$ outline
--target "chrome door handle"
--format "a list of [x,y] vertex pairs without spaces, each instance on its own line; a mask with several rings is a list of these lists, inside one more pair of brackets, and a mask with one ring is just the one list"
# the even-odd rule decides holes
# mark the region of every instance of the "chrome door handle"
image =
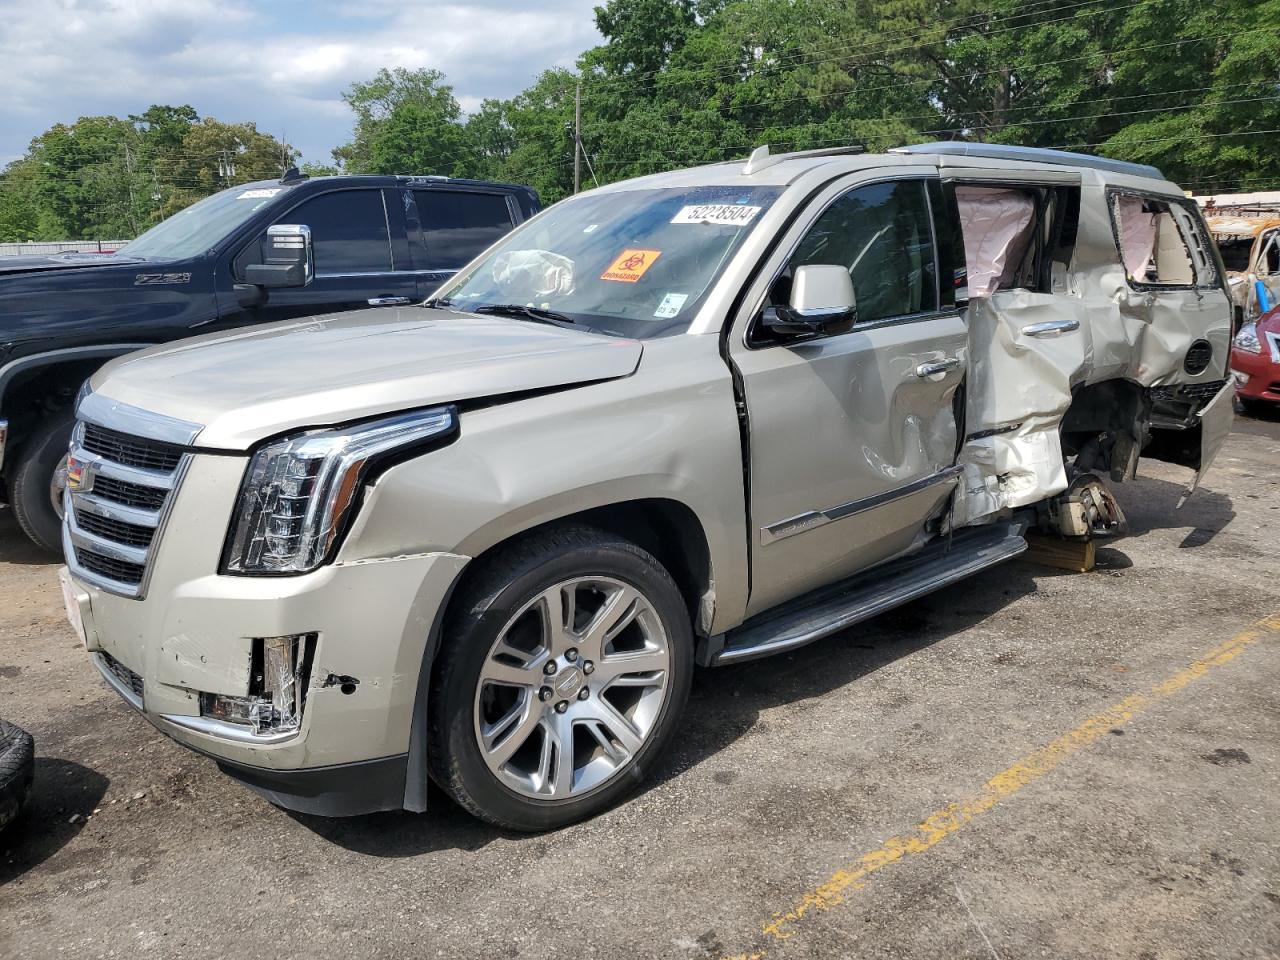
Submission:
[[368,305],[373,306],[406,305],[412,302],[411,298],[403,296],[385,296],[370,298],[367,301]]
[[1025,326],[1020,330],[1024,336],[1041,337],[1076,331],[1080,328],[1080,321],[1076,319],[1063,319],[1059,320],[1046,321]]
[[958,367],[960,362],[958,358],[945,358],[940,360],[921,363],[915,367],[914,375],[919,378],[928,378],[944,374]]

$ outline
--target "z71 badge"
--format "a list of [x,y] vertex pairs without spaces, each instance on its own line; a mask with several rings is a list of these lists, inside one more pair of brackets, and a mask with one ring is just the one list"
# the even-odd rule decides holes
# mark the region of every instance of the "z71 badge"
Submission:
[[181,273],[146,273],[135,275],[135,285],[172,285],[189,283],[191,279],[191,272]]

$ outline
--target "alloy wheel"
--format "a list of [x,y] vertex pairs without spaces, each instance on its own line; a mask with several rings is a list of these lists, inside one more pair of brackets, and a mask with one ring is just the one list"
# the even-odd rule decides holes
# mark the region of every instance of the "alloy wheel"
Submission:
[[668,696],[671,659],[669,640],[653,604],[633,586],[608,577],[579,577],[550,586],[531,600],[503,627],[486,656],[477,685],[474,710],[475,737],[486,765],[506,787],[530,799],[559,800],[580,796],[613,779],[625,769],[654,732]]

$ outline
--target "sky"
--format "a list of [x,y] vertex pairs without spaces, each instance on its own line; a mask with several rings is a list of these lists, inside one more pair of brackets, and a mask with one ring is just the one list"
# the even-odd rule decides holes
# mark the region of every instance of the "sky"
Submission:
[[578,54],[600,41],[591,10],[600,0],[477,0],[467,3],[363,0],[0,0],[0,62],[5,68],[0,89],[0,167],[22,155],[31,139],[59,121],[69,123],[82,116],[137,114],[153,103],[194,106],[200,115],[228,122],[256,121],[260,130],[286,139],[311,162],[330,162],[330,149],[350,139],[352,117],[340,94],[353,82],[371,78],[380,67],[435,68],[445,73],[464,109],[475,109],[485,97],[508,97],[525,88],[543,69],[572,66]]

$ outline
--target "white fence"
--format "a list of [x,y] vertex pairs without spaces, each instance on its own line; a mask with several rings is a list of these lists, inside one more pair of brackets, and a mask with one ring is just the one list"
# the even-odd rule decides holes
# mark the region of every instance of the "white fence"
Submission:
[[123,247],[128,241],[122,240],[102,241],[29,242],[0,243],[0,256],[9,256],[30,255],[47,256],[59,253],[77,252],[84,253],[111,253]]

